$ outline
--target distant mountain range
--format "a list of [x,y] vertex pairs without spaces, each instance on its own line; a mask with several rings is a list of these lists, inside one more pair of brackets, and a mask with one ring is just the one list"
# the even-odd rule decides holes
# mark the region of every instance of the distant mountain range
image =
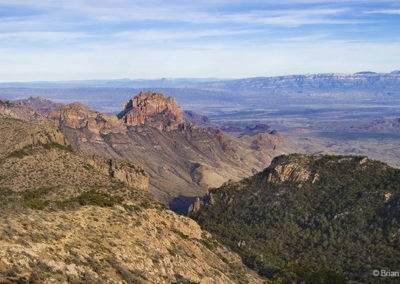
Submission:
[[[380,85],[384,81],[399,80],[396,75],[400,75],[400,70],[396,70],[389,73],[378,73],[370,71],[363,71],[352,74],[332,73],[327,73],[300,75],[293,75],[262,77],[252,77],[240,79],[197,78],[171,78],[149,79],[127,79],[93,80],[55,81],[12,82],[0,83],[0,88],[73,88],[82,87],[99,88],[103,87],[118,88],[152,88],[156,87],[161,88],[198,88],[202,89],[207,88],[215,88],[233,91],[254,91],[262,89],[267,89],[273,85],[284,87],[296,86],[303,88],[310,88],[321,87],[321,84],[325,87],[337,88],[340,87],[350,87],[348,80],[358,80],[357,86],[363,85],[374,84]],[[331,84],[323,83],[324,82],[330,82]]]
[[332,102],[340,101],[375,99],[392,100],[400,95],[400,71],[394,71],[390,73],[376,73],[368,71],[354,74],[319,74],[248,78],[232,80],[204,79],[170,79],[136,80],[125,79],[119,80],[103,80],[52,82],[0,83],[0,97],[11,99],[20,99],[29,96],[40,96],[52,99],[58,102],[70,103],[74,101],[79,101],[94,109],[109,113],[117,113],[120,109],[120,104],[134,93],[151,90],[175,97],[183,105],[186,110],[198,111],[206,106],[252,106],[252,107],[281,105],[289,99],[291,103],[324,103],[328,100]]
[[323,95],[337,95],[341,92],[347,93],[350,92],[364,92],[385,95],[392,95],[399,92],[400,88],[400,73],[397,71],[390,73],[383,73],[363,72],[352,74],[337,74],[333,73],[329,74],[293,75],[288,76],[266,77],[251,78],[225,81],[207,82],[197,84],[196,86],[201,89],[214,90],[223,90],[233,92],[243,92],[245,93],[258,92],[281,95],[293,95],[297,94],[314,95],[318,94]]
[[44,81],[22,82],[12,82],[0,83],[0,88],[10,88],[18,87],[37,88],[65,88],[88,87],[92,87],[96,88],[105,87],[119,88],[124,87],[134,88],[151,87],[156,87],[169,88],[178,87],[205,82],[219,81],[221,79],[211,78],[161,78],[159,79],[125,79],[95,80],[82,80],[60,81]]

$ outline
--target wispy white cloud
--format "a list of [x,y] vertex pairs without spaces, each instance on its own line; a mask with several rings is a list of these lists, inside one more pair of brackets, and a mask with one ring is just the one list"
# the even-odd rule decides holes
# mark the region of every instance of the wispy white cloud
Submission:
[[336,19],[331,17],[348,11],[348,9],[321,9],[317,8],[315,9],[282,10],[274,10],[254,11],[247,13],[242,13],[227,15],[223,15],[214,19],[216,21],[222,21],[238,23],[246,23],[267,25],[290,26],[295,27],[307,24],[343,24],[360,22],[350,19]]
[[16,5],[27,5],[24,7],[31,7],[43,9],[48,9],[48,11],[57,10],[61,13],[70,13],[83,16],[97,21],[108,22],[115,22],[162,21],[196,23],[221,23],[254,24],[294,26],[319,23],[340,24],[354,22],[350,20],[328,18],[348,11],[344,8],[338,9],[319,8],[295,9],[289,10],[285,8],[281,10],[277,9],[271,10],[263,8],[240,12],[229,12],[224,9],[215,9],[218,5],[218,1],[212,5],[209,1],[207,5],[202,5],[190,3],[182,1],[173,1],[169,2],[161,1],[126,1],[122,0],[116,1],[80,1],[74,0],[59,2],[41,0],[33,2],[23,0],[11,1],[5,0],[0,0],[0,4],[5,3]]
[[79,39],[88,37],[88,35],[84,33],[78,32],[54,32],[42,31],[44,32],[38,31],[34,31],[30,32],[18,32],[0,33],[0,40],[13,40],[13,39],[33,41],[40,41],[47,40],[51,41],[70,40]]
[[370,14],[389,14],[400,15],[400,9],[384,9],[380,10],[376,10],[366,11],[363,13]]
[[[10,6],[10,15],[1,15],[0,28],[0,80],[49,80],[132,77],[242,77],[299,73],[326,72],[353,72],[365,69],[383,71],[397,69],[394,58],[400,58],[400,47],[397,36],[398,32],[379,25],[386,14],[399,14],[397,1],[384,0],[380,1],[364,0],[275,0],[208,0],[196,1],[174,0],[169,1],[155,0],[73,0],[65,1],[43,0],[0,0],[0,6]],[[389,40],[382,40],[384,34]]]
[[329,37],[329,34],[325,33],[326,34],[319,33],[317,34],[306,35],[302,36],[290,37],[285,38],[285,37],[279,39],[278,41],[287,42],[306,42],[308,43],[317,41],[321,40],[326,39]]
[[28,77],[32,80],[39,80],[45,78],[50,80],[108,78],[126,77],[131,78],[184,77],[192,76],[199,77],[230,77],[234,78],[283,74],[323,72],[356,72],[360,70],[370,70],[386,72],[396,69],[392,58],[400,58],[400,43],[393,43],[389,45],[370,42],[324,40],[311,43],[302,42],[298,43],[271,43],[258,46],[250,46],[246,49],[232,48],[228,45],[222,46],[218,49],[200,47],[196,49],[176,48],[120,48],[111,45],[95,50],[87,50],[77,49],[48,52],[49,51],[30,52],[14,50],[0,50],[0,60],[2,64],[0,75],[1,81],[24,80]]
[[114,36],[125,39],[131,39],[143,41],[159,41],[168,40],[189,39],[193,39],[207,37],[220,37],[236,35],[242,35],[254,33],[259,32],[259,30],[239,30],[221,29],[189,31],[179,30],[151,29],[142,29],[140,30],[132,30],[119,32],[113,35]]

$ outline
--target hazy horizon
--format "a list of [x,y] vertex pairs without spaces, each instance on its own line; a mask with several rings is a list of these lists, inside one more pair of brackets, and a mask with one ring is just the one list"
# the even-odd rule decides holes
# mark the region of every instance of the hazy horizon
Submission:
[[365,70],[351,73],[327,72],[321,73],[308,73],[284,74],[270,75],[272,76],[235,77],[228,78],[224,77],[162,77],[140,78],[104,78],[102,79],[98,78],[62,80],[46,80],[24,81],[1,81],[0,79],[0,84],[16,84],[23,83],[21,84],[38,83],[70,83],[89,82],[93,82],[100,81],[98,82],[109,81],[145,81],[178,80],[188,80],[209,82],[210,81],[224,81],[245,79],[277,77],[294,76],[321,75],[324,74],[340,74],[347,75],[364,73],[379,74],[390,74],[395,72],[399,72],[399,70],[393,70],[386,72],[377,72],[369,70]]

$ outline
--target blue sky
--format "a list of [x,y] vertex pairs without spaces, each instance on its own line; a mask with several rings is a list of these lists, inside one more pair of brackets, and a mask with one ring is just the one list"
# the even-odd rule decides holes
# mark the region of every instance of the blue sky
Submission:
[[349,0],[322,1],[312,0],[247,1],[225,0],[188,1],[82,0],[0,0],[0,81],[73,80],[85,79],[202,77],[235,78],[313,73],[349,73],[367,70],[379,72],[389,72],[400,68],[400,0],[365,1]]

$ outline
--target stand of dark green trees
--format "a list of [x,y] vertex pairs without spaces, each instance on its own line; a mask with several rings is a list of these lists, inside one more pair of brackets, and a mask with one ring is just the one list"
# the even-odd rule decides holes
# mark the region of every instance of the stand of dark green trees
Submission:
[[[285,162],[300,162],[311,174],[308,181],[275,183],[266,181],[270,169],[236,183],[227,184],[218,189],[211,191],[213,202],[204,202],[199,211],[189,214],[205,229],[209,231],[219,240],[240,254],[245,264],[274,283],[344,283],[348,280],[354,282],[373,282],[377,279],[372,274],[373,269],[400,270],[400,170],[392,168],[383,163],[352,156],[305,156],[293,154],[284,158]],[[389,280],[380,277],[379,281]]]

